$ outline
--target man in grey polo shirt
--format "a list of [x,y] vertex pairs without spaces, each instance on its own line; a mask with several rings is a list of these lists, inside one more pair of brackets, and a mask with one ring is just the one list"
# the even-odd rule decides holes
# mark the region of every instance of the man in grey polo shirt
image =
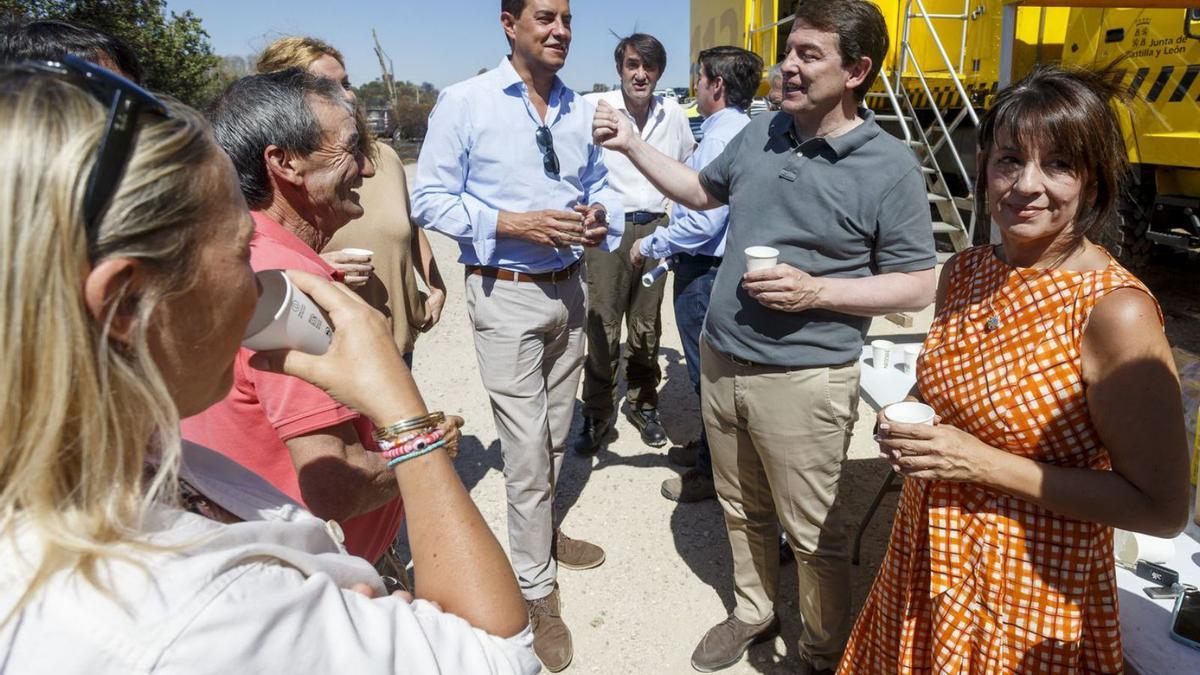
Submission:
[[[712,452],[715,482],[733,550],[736,604],[733,614],[707,632],[692,655],[692,666],[706,672],[734,665],[752,643],[768,639],[780,629],[774,609],[778,572],[775,517],[783,524],[797,556],[801,612],[800,655],[810,673],[836,668],[851,626],[846,521],[838,496],[838,484],[856,416],[859,372],[857,361],[871,316],[924,307],[933,299],[935,258],[929,209],[922,174],[909,148],[877,127],[871,112],[859,107],[888,49],[887,27],[878,7],[866,0],[799,0],[786,49],[782,112],[758,116],[700,174],[663,156],[639,141],[610,109],[599,107],[592,127],[596,142],[624,154],[668,197],[689,208],[706,209],[728,202],[730,209],[726,255],[715,282],[702,340],[702,412]],[[779,265],[748,273],[742,250],[759,244],[779,249]]]

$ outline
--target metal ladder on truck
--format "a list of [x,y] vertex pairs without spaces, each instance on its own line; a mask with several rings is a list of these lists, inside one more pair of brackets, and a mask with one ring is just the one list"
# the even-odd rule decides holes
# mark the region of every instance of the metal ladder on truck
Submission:
[[[953,141],[953,134],[967,121],[978,128],[979,118],[961,79],[965,61],[968,22],[978,17],[981,10],[971,10],[972,0],[963,0],[963,12],[953,14],[929,13],[921,0],[908,0],[905,7],[901,41],[898,47],[896,69],[881,69],[879,79],[883,92],[868,92],[867,98],[886,99],[892,113],[875,115],[878,122],[896,122],[901,139],[915,152],[924,176],[929,201],[938,215],[932,225],[935,236],[942,235],[949,239],[953,252],[939,252],[939,262],[944,262],[954,252],[960,251],[972,245],[976,223],[973,182]],[[929,69],[923,68],[911,44],[914,24],[925,29],[941,60]],[[935,21],[961,21],[961,41],[957,66],[950,58],[934,25]],[[947,121],[948,104],[945,111],[929,81],[934,71],[941,80],[951,83],[959,105],[958,111]],[[927,102],[929,122],[922,126],[912,97],[922,95]],[[946,180],[950,174],[956,178],[953,186]]]

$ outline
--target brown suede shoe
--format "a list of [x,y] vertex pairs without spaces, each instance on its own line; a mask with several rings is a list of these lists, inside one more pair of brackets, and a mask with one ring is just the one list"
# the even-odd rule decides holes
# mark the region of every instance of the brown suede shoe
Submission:
[[748,648],[754,644],[774,638],[779,632],[780,626],[778,618],[774,616],[760,624],[746,624],[732,614],[708,631],[693,652],[691,663],[694,669],[701,672],[712,672],[730,667],[740,661]]
[[557,584],[551,594],[543,598],[525,601],[529,612],[531,626],[534,637],[533,646],[536,655],[546,669],[552,672],[559,672],[569,665],[573,657],[573,649],[571,635],[561,617],[559,590]]
[[693,467],[684,472],[681,476],[665,480],[661,486],[661,492],[664,497],[672,501],[681,502],[695,502],[716,498],[715,486],[712,476],[707,472],[701,471]]
[[572,539],[559,531],[556,536],[552,553],[560,566],[570,570],[583,570],[590,569],[600,566],[606,559],[605,553],[601,547],[585,541]]

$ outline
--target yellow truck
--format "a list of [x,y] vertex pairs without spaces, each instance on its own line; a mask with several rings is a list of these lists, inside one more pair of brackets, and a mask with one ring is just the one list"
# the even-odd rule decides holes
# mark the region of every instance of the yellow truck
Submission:
[[[875,0],[889,24],[891,46],[879,80],[867,99],[881,123],[915,149],[925,171],[931,203],[939,214],[933,229],[948,241],[945,249],[956,250],[989,237],[989,227],[976,228],[971,191],[976,125],[992,94],[1039,63],[1058,62],[1101,67],[1115,62],[1134,99],[1123,117],[1130,160],[1135,168],[1134,185],[1123,211],[1125,220],[1105,241],[1128,263],[1144,265],[1153,244],[1200,252],[1200,10],[1200,0],[1150,0],[1132,8],[1101,0]],[[692,0],[691,62],[701,49],[722,44],[740,45],[759,54],[768,67],[782,59],[786,37],[791,28],[791,0]]]

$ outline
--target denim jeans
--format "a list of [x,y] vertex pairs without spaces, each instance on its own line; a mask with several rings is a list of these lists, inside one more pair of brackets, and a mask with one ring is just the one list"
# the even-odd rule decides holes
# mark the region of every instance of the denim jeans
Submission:
[[[720,258],[680,254],[675,257],[673,297],[676,322],[679,331],[690,380],[697,395],[700,393],[700,351],[699,342],[710,300],[712,290],[720,262]],[[711,473],[711,457],[705,432],[702,424],[699,450],[696,466],[698,470]]]

